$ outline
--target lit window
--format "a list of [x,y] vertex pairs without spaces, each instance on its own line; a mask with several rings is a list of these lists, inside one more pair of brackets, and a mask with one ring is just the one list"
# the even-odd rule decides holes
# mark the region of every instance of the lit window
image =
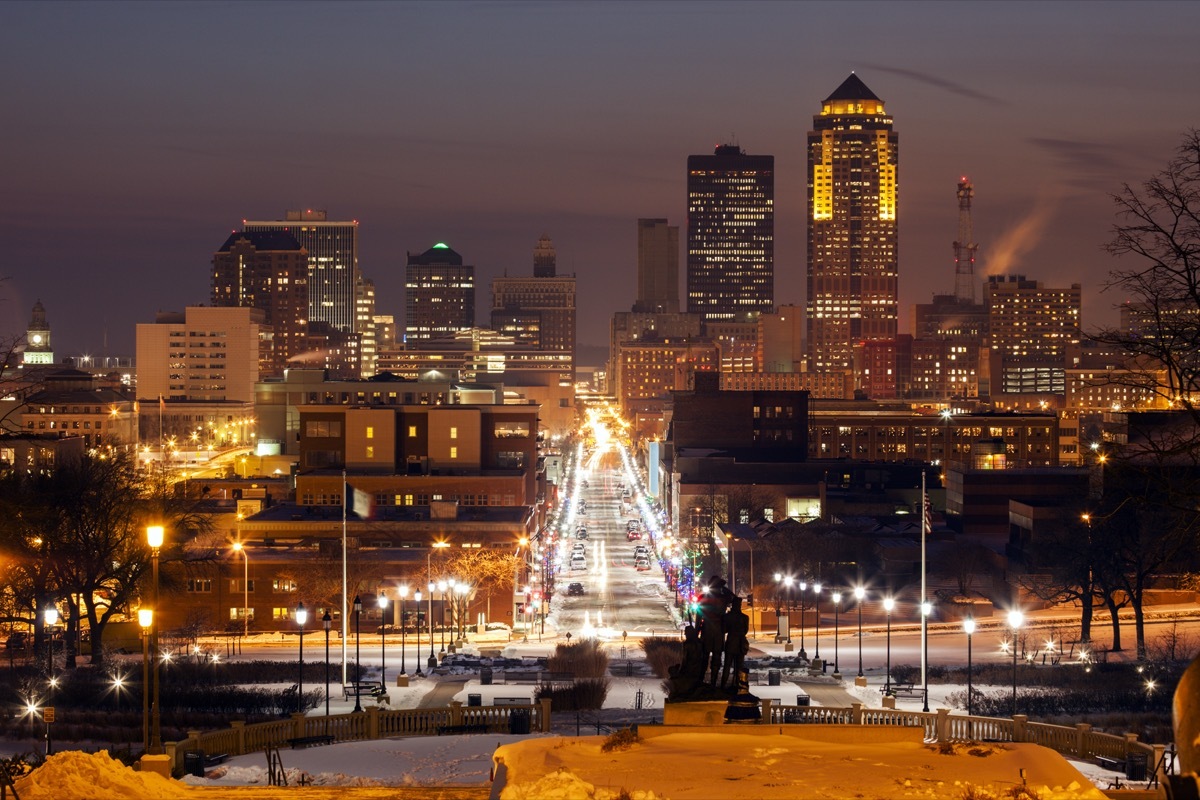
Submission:
[[455,460],[458,456],[458,447],[450,447],[450,458]]
[[415,438],[417,435],[417,427],[414,425],[410,425],[408,429],[408,434],[409,438]]
[[374,430],[372,426],[367,426],[365,432],[365,438],[370,439],[374,439]]

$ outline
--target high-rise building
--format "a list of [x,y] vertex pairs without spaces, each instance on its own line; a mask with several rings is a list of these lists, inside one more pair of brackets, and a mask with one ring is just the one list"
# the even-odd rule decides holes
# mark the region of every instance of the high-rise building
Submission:
[[853,73],[823,103],[808,135],[808,194],[807,335],[810,372],[853,370],[855,346],[864,342],[894,340],[897,333],[897,280],[898,136],[881,100]]
[[260,231],[287,230],[308,251],[308,308],[305,317],[311,322],[326,322],[334,330],[346,333],[356,333],[356,291],[358,276],[358,221],[330,221],[325,210],[288,210],[283,221],[243,221],[243,231]]
[[406,344],[419,347],[422,342],[453,335],[457,331],[474,327],[475,307],[475,274],[473,266],[463,264],[462,256],[445,244],[440,242],[420,254],[408,253],[406,271]]
[[748,155],[737,145],[720,145],[713,154],[688,156],[687,206],[687,311],[701,315],[706,324],[711,321],[752,321],[761,313],[770,312],[774,302],[774,156]]
[[549,236],[543,234],[534,250],[534,277],[497,277],[492,282],[491,326],[497,332],[510,336],[517,342],[548,352],[565,352],[570,354],[571,372],[569,379],[573,382],[577,319],[576,314],[576,278],[572,276],[558,276],[556,270],[556,252]]
[[1060,288],[1047,287],[1041,281],[1027,280],[1024,275],[1002,276],[992,275],[984,285],[984,298],[989,317],[989,342],[992,352],[1006,358],[1043,358],[1064,359],[1068,345],[1079,343],[1080,338],[1081,284]]
[[373,281],[360,276],[357,285],[355,330],[358,332],[360,365],[359,376],[368,377],[375,375],[377,371],[378,336],[374,321],[376,317],[375,288]]
[[257,308],[265,312],[265,322],[274,329],[271,374],[280,376],[290,360],[306,352],[308,324],[308,254],[291,233],[283,230],[233,232],[213,256],[212,305],[222,307],[244,307]]
[[638,219],[638,280],[637,299],[633,308],[633,312],[679,313],[679,226],[669,226],[667,219]]
[[247,307],[187,307],[184,312],[159,312],[153,323],[138,323],[136,327],[137,396],[149,399],[161,397],[165,400],[229,400],[253,403],[255,399],[255,384],[271,371],[271,330],[265,323],[266,313],[260,309]]

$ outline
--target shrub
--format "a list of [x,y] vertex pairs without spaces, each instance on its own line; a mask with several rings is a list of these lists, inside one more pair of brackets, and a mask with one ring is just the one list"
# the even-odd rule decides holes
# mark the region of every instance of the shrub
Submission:
[[609,681],[604,678],[585,678],[568,685],[560,684],[540,684],[535,691],[535,699],[551,698],[551,711],[593,710],[602,708],[609,688]]
[[683,642],[676,638],[651,637],[642,639],[641,646],[646,655],[646,660],[656,677],[664,679],[669,678],[669,668],[678,664],[682,661],[682,654]]
[[628,750],[638,742],[638,737],[636,732],[631,728],[625,728],[614,732],[607,737],[601,746],[602,752],[610,752],[620,750]]
[[578,642],[566,644],[561,643],[557,645],[555,651],[547,660],[548,671],[573,675],[576,678],[601,678],[607,674],[609,660],[607,655],[595,640],[587,639]]

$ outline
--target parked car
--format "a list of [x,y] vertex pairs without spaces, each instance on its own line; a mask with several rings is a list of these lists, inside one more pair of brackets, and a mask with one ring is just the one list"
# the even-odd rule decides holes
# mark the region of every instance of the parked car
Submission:
[[635,559],[635,568],[639,571],[643,571],[651,569],[651,564],[648,557],[639,557]]
[[586,529],[581,528],[576,532],[576,536],[578,539],[585,540],[589,538],[589,535]]
[[28,636],[25,632],[19,631],[14,631],[8,637],[5,644],[6,649],[11,650],[22,650],[26,648],[28,644]]
[[585,594],[585,590],[583,584],[579,582],[573,582],[568,585],[567,592],[568,596],[581,596]]
[[581,553],[574,553],[570,561],[570,568],[573,570],[582,570],[586,569],[586,557]]

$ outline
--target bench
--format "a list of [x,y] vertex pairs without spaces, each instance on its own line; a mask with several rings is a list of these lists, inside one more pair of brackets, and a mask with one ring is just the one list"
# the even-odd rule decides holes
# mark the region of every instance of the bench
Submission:
[[360,681],[351,683],[343,686],[343,699],[349,699],[352,697],[360,697],[366,695],[377,698],[386,693],[386,690],[381,681]]
[[485,733],[489,732],[489,725],[481,723],[479,724],[445,725],[437,727],[437,735],[449,735],[479,733]]
[[1102,768],[1113,771],[1120,772],[1125,772],[1125,760],[1102,756],[1097,756],[1096,759],[1098,765]]
[[229,753],[208,754],[201,750],[187,750],[184,754],[185,769],[188,773],[197,777],[204,777],[207,769],[223,763],[231,757]]
[[898,683],[894,682],[890,684],[890,691],[893,696],[901,696],[917,698],[923,696],[923,688],[917,687],[912,683]]
[[526,697],[494,697],[492,701],[492,706],[531,705],[534,701],[530,698]]
[[292,749],[302,749],[310,746],[319,745],[328,745],[333,743],[334,739],[333,735],[313,735],[309,736],[291,738],[286,740]]

